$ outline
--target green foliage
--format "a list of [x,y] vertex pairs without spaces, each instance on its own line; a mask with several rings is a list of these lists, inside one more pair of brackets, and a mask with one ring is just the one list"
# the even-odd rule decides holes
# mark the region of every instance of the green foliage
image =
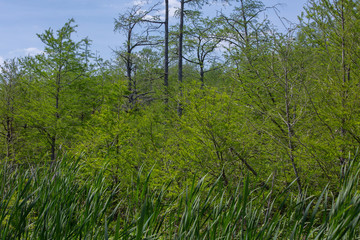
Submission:
[[[324,129],[328,134],[322,135],[327,146],[321,146],[331,153],[342,165],[349,151],[354,151],[358,146],[359,142],[357,138],[358,132],[358,112],[359,110],[357,102],[358,96],[356,76],[360,75],[358,66],[359,59],[358,54],[358,37],[359,15],[354,11],[360,7],[358,1],[324,1],[311,1],[305,11],[301,35],[304,38],[302,44],[306,41],[311,44],[309,47],[312,51],[312,63],[309,67],[314,86],[322,91],[313,92],[310,96],[312,99],[318,118],[319,125],[316,127]],[[304,23],[306,18],[309,23]]]
[[21,137],[22,139],[22,130],[21,125],[23,122],[21,118],[22,106],[23,104],[21,84],[24,73],[20,66],[18,59],[12,59],[14,60],[5,61],[3,66],[0,66],[0,129],[0,158],[16,161],[19,149],[22,144]]
[[[359,233],[360,217],[358,183],[360,167],[357,157],[351,159],[348,168],[344,169],[345,174],[339,192],[335,198],[326,186],[318,196],[290,195],[290,186],[275,194],[264,187],[254,188],[248,176],[239,181],[235,191],[230,191],[221,182],[221,175],[217,180],[210,182],[206,176],[185,186],[177,197],[168,197],[170,183],[154,190],[150,189],[151,171],[145,175],[141,166],[130,187],[107,184],[104,175],[110,166],[106,166],[92,176],[82,179],[83,160],[64,157],[52,170],[45,168],[26,168],[4,164],[0,171],[1,185],[0,218],[2,239],[33,239],[37,238],[74,239],[81,238],[104,239],[229,239],[354,239]],[[126,195],[119,194],[126,189]]]
[[117,191],[116,187],[111,191],[104,182],[103,171],[101,171],[94,177],[82,178],[81,171],[82,167],[78,159],[65,157],[51,169],[42,166],[25,169],[20,166],[5,163],[2,167],[0,174],[2,180],[1,185],[1,204],[0,208],[1,216],[1,239],[57,239],[88,238],[100,238],[105,235],[103,226],[105,218],[112,217],[106,210],[110,207],[114,195]]
[[[38,36],[45,45],[44,54],[23,60],[24,68],[28,69],[29,80],[25,83],[28,93],[26,97],[26,108],[24,114],[24,118],[30,128],[34,129],[34,135],[39,133],[42,139],[41,148],[46,147],[51,156],[52,161],[56,160],[56,155],[62,146],[71,147],[74,140],[71,135],[77,131],[77,127],[87,120],[96,105],[96,98],[94,95],[96,91],[94,79],[91,75],[91,70],[87,62],[88,53],[81,53],[82,45],[90,43],[85,39],[75,43],[70,37],[75,31],[76,26],[71,25],[75,21],[71,19],[60,29],[54,33],[51,28]],[[41,150],[42,154],[46,151]],[[33,148],[37,148],[36,144]]]
[[[228,17],[224,15],[216,19],[200,18],[200,12],[187,10],[184,31],[184,55],[189,61],[183,68],[182,82],[177,82],[176,50],[179,32],[175,31],[170,35],[172,54],[169,71],[169,85],[165,92],[163,86],[162,49],[142,47],[161,43],[154,32],[161,24],[158,18],[147,17],[156,7],[143,11],[137,6],[117,19],[115,29],[125,31],[131,38],[114,62],[92,58],[89,39],[74,41],[72,37],[77,27],[72,19],[56,32],[51,29],[37,35],[45,45],[44,54],[5,62],[0,71],[0,148],[1,169],[0,234],[1,239],[56,238],[181,239],[351,239],[358,235],[358,164],[347,156],[355,153],[360,143],[358,83],[359,69],[359,3],[351,0],[336,1],[322,0],[309,2],[301,19],[301,25],[284,33],[278,33],[261,15],[266,9],[260,1],[243,0]],[[218,52],[218,43],[221,47],[223,64],[207,57]],[[203,82],[197,80],[199,68],[202,72]],[[145,31],[131,32],[135,25]],[[62,157],[65,152],[78,158]]]

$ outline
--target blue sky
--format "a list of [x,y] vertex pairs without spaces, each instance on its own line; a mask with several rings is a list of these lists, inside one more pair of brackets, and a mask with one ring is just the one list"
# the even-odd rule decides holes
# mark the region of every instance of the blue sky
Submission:
[[[88,36],[92,41],[92,50],[105,59],[112,58],[112,49],[119,47],[122,43],[122,38],[120,34],[113,32],[114,20],[117,16],[135,3],[139,3],[143,0],[38,0],[0,0],[0,64],[5,59],[35,54],[40,53],[44,46],[35,33],[43,33],[46,29],[51,28],[56,30],[63,26],[68,19],[74,18],[78,27],[74,39],[80,39]],[[297,22],[297,17],[301,12],[303,7],[307,0],[262,0],[266,6],[271,6],[278,3],[284,3],[277,8],[280,10],[280,15],[294,22]],[[225,7],[220,4],[208,8],[204,8],[204,15],[213,14],[214,9],[218,10],[222,8],[226,10],[230,7]],[[170,6],[173,11],[179,5],[177,0],[170,0]],[[274,14],[269,13],[271,19],[276,24],[281,24],[276,19]],[[239,4],[232,0],[232,5]]]

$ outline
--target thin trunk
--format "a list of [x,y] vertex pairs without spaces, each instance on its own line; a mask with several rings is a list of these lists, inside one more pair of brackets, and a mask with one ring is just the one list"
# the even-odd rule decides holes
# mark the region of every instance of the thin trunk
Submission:
[[59,108],[60,96],[61,80],[61,76],[62,66],[60,66],[59,69],[59,73],[57,74],[56,81],[56,85],[55,104],[55,122],[54,127],[55,131],[53,136],[51,138],[51,159],[52,165],[54,164],[57,156],[56,155],[57,134],[57,128],[59,118],[60,120]]
[[224,184],[225,187],[228,186],[228,180],[224,170],[223,168],[222,173],[222,177]]
[[244,37],[246,45],[247,48],[248,44],[248,26],[246,16],[244,2],[245,1],[241,0],[241,7],[243,20],[244,28],[244,35],[245,35]]
[[54,166],[56,157],[56,138],[54,135],[51,139],[51,166]]
[[285,68],[285,94],[286,114],[286,120],[288,139],[288,153],[296,179],[297,184],[298,188],[300,194],[302,194],[302,187],[300,178],[298,172],[297,165],[296,167],[294,152],[295,148],[293,144],[293,131],[294,131],[292,126],[291,119],[290,107],[289,84],[287,68]]
[[7,110],[9,115],[6,118],[6,146],[6,155],[7,159],[10,159],[12,156],[11,149],[13,138],[13,118],[14,110],[13,108],[11,96],[14,96],[13,89],[12,80],[13,82],[12,78],[10,78],[7,96],[6,98],[7,100]]
[[235,151],[233,147],[230,147],[229,149],[231,153],[235,154],[235,156],[237,156],[239,160],[241,160],[243,163],[247,168],[249,170],[256,176],[258,176],[257,172],[253,169],[245,159],[245,158],[242,157],[239,153]]
[[181,85],[183,78],[183,40],[183,36],[184,18],[184,0],[181,0],[180,16],[179,35],[179,40],[178,55],[179,53],[178,60],[178,81]]
[[205,74],[204,69],[203,63],[201,63],[200,68],[200,73],[201,87],[202,89],[204,86],[204,72]]
[[8,116],[6,120],[6,126],[7,130],[6,137],[6,155],[7,159],[9,159],[13,157],[12,151],[11,151],[13,139],[13,118]]
[[167,106],[168,102],[168,85],[169,87],[168,78],[169,73],[168,71],[169,59],[168,61],[169,39],[169,0],[165,0],[165,38],[164,63],[164,77],[165,95],[165,103]]
[[[345,31],[345,23],[344,8],[344,4],[342,0],[341,5],[341,15],[342,35],[341,39],[342,57],[342,63],[341,61],[342,69],[342,83],[343,89],[341,94],[342,96],[342,111],[344,111],[346,106],[346,97],[347,93],[345,89],[345,87],[347,80],[346,78],[348,74],[347,73],[346,55],[345,48],[346,43],[345,42],[345,35],[344,37]],[[345,141],[345,133],[346,135],[345,127],[346,121],[344,116],[342,116],[341,121],[341,127],[340,131],[343,144]],[[339,160],[341,165],[345,164],[345,160],[346,158],[344,156],[346,151],[344,146],[341,146],[340,152],[340,156]]]
[[59,117],[59,111],[58,113],[59,103],[59,88],[57,88],[57,93],[55,97],[56,97],[56,109],[55,118],[56,116],[54,127],[55,131],[53,136],[51,138],[51,159],[52,163],[54,163],[56,159],[56,146],[57,138],[56,140],[57,130],[57,125]]
[[126,69],[128,81],[128,91],[131,93],[133,89],[132,82],[132,78],[131,73],[132,73],[131,56],[131,51],[130,40],[130,36],[128,36],[127,52],[126,61]]
[[[183,37],[184,17],[184,8],[185,0],[181,0],[180,15],[179,37],[179,43],[178,52],[179,56],[178,61],[178,80],[180,87],[180,97],[182,97],[182,92],[183,72]],[[181,102],[179,102],[178,107],[178,115],[181,116],[182,116],[182,111],[183,111],[182,107]]]
[[133,104],[133,93],[134,89],[132,77],[132,65],[131,52],[132,54],[131,44],[132,28],[130,27],[127,34],[127,40],[126,45],[127,43],[126,61],[126,73],[128,81],[128,89],[129,93],[128,102],[131,104]]
[[204,84],[204,64],[206,53],[205,54],[201,54],[201,48],[202,50],[201,43],[201,39],[199,36],[199,43],[197,47],[197,54],[198,64],[200,68],[200,74],[201,88],[203,88]]

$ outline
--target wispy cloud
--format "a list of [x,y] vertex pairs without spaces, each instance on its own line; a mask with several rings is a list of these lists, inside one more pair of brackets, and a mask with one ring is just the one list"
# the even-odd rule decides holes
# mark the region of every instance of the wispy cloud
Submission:
[[146,0],[134,0],[133,3],[133,5],[142,6],[146,5],[147,3],[148,5],[148,1]]
[[14,50],[10,52],[10,55],[14,55],[19,56],[17,55],[34,56],[40,54],[44,53],[43,52],[43,51],[37,48],[33,47],[28,47],[30,48],[18,49]]
[[170,16],[174,16],[176,10],[180,8],[180,2],[176,0],[169,0],[169,14]]
[[33,56],[38,54],[42,54],[43,52],[43,51],[34,47],[32,47],[24,49],[25,54],[28,55]]
[[[175,13],[180,7],[180,2],[176,0],[169,0],[169,15],[170,17],[174,17]],[[163,10],[162,8],[159,12],[159,14],[163,20],[165,16],[165,8],[165,6],[164,8]],[[164,4],[161,5],[164,6],[166,5]]]
[[1,55],[0,57],[0,65],[3,65],[4,61],[4,59]]

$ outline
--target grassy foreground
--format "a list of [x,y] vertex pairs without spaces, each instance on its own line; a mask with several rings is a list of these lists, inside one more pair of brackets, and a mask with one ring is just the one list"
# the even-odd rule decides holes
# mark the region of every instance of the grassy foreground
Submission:
[[160,189],[150,189],[150,174],[143,174],[141,170],[131,186],[113,186],[106,181],[105,168],[94,176],[84,177],[81,160],[64,159],[51,170],[47,168],[29,168],[25,169],[4,163],[0,171],[0,239],[148,239],[350,239],[360,239],[360,193],[358,189],[360,166],[355,156],[344,170],[344,177],[338,192],[332,194],[326,186],[318,196],[292,195],[290,186],[279,193],[274,193],[268,186],[252,189],[248,178],[238,184],[238,188],[231,191],[223,186],[220,180],[209,183],[205,177],[189,186],[177,197],[170,197],[171,182]]

